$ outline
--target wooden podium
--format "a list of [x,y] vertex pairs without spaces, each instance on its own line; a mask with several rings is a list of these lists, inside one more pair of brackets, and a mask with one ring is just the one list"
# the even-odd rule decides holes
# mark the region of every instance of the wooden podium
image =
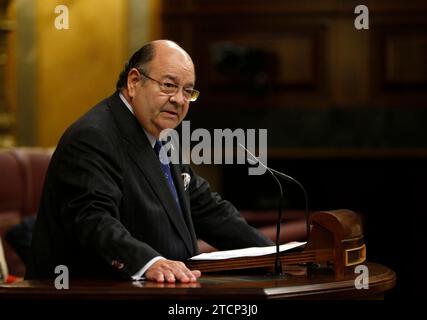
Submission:
[[[232,300],[237,299],[264,300],[287,299],[360,299],[382,298],[384,293],[395,286],[396,274],[387,267],[366,261],[366,249],[364,244],[360,217],[354,212],[347,210],[315,212],[310,219],[311,230],[307,244],[302,251],[280,254],[285,270],[291,266],[303,266],[308,263],[315,263],[319,266],[299,275],[291,274],[284,277],[268,275],[265,269],[274,265],[275,255],[242,258],[213,261],[188,261],[187,265],[202,270],[202,276],[197,282],[188,284],[178,283],[158,283],[150,281],[130,281],[69,279],[69,290],[57,290],[54,286],[54,280],[39,280],[23,281],[9,285],[0,285],[0,299],[39,299],[152,300]],[[369,272],[367,282],[368,288],[358,289],[357,282],[358,273],[355,273],[355,266],[363,263]],[[252,272],[258,268],[264,268],[263,272]]]
[[0,285],[0,300],[18,300],[22,299],[51,300],[74,300],[78,299],[91,300],[143,300],[149,302],[154,300],[173,301],[195,300],[199,301],[208,300],[214,301],[251,300],[316,299],[382,299],[385,292],[393,288],[396,280],[395,272],[380,264],[365,262],[366,266],[369,270],[369,289],[357,289],[355,282],[358,275],[347,269],[342,280],[337,280],[331,269],[317,269],[309,277],[301,276],[274,277],[265,275],[248,275],[242,271],[238,274],[203,274],[198,282],[188,284],[178,283],[158,283],[150,281],[130,281],[69,279],[69,290],[57,290],[54,286],[54,279],[48,280],[29,280],[7,285]]
[[[306,265],[309,267],[314,265],[327,265],[333,268],[336,279],[343,279],[346,269],[363,263],[366,259],[366,247],[364,243],[362,224],[360,217],[357,213],[344,209],[339,210],[314,212],[310,218],[311,231],[305,248],[299,252],[284,252],[280,254],[280,259],[283,266],[296,265]],[[264,256],[235,258],[220,260],[190,260],[186,261],[186,265],[191,269],[197,269],[203,272],[216,272],[229,270],[244,269],[269,268],[273,266],[276,256],[275,254],[266,255]]]

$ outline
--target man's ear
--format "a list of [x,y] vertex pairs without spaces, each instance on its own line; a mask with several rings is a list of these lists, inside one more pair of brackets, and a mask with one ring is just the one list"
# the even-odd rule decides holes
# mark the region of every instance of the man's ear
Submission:
[[129,72],[128,74],[127,81],[127,87],[129,96],[132,98],[135,96],[136,91],[136,87],[140,79],[140,74],[136,68],[132,68]]

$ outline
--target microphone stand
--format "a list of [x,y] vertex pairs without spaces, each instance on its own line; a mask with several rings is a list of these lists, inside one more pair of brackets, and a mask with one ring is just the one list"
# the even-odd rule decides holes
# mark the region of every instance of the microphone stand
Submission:
[[269,168],[271,172],[288,181],[292,182],[296,184],[300,187],[304,194],[305,202],[305,215],[306,227],[307,243],[310,234],[309,213],[308,196],[306,190],[302,184],[297,180],[285,174],[273,169]]
[[[283,276],[282,267],[280,257],[280,247],[279,243],[280,237],[280,232],[282,216],[283,204],[283,189],[281,184],[277,177],[278,176],[286,180],[294,183],[298,185],[302,190],[304,194],[305,200],[305,215],[306,225],[307,243],[310,233],[309,213],[308,198],[307,193],[303,185],[297,180],[287,175],[276,170],[270,168],[265,165],[246,148],[241,144],[239,143],[240,146],[251,155],[252,158],[256,160],[256,162],[251,160],[247,158],[248,162],[253,164],[260,163],[273,177],[279,185],[280,193],[280,197],[278,214],[278,218],[276,228],[276,253],[274,269],[274,276]],[[307,265],[308,273],[313,268],[313,264],[309,263]]]
[[274,271],[273,275],[276,276],[283,276],[282,266],[280,258],[280,233],[282,217],[283,205],[283,200],[284,198],[283,193],[283,189],[282,185],[275,175],[269,170],[273,177],[279,185],[280,195],[278,213],[278,217],[276,227],[276,253],[275,258]]
[[[284,200],[283,192],[283,188],[281,183],[272,170],[266,166],[258,159],[246,148],[242,144],[238,144],[245,150],[272,175],[275,180],[279,186],[280,194],[278,214],[278,217],[276,225],[276,249],[274,269],[273,275],[277,277],[282,277],[284,276],[281,262],[280,257],[280,233],[282,217],[283,205],[283,198]],[[251,164],[256,164],[248,158],[247,159]]]

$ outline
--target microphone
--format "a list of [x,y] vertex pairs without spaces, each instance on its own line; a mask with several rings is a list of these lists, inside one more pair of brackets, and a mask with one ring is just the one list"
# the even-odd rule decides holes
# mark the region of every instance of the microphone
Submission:
[[278,213],[278,218],[276,226],[276,254],[274,272],[275,275],[282,275],[282,269],[280,259],[280,246],[279,241],[282,216],[283,198],[283,188],[280,182],[277,178],[277,176],[289,182],[292,182],[298,185],[302,190],[304,194],[305,200],[305,213],[307,241],[310,233],[309,215],[309,211],[308,198],[306,190],[300,182],[294,178],[288,175],[271,168],[267,167],[263,162],[254,155],[245,147],[239,143],[239,145],[254,159],[247,158],[247,160],[250,164],[254,165],[258,163],[262,165],[273,177],[279,186],[280,194],[279,208]]

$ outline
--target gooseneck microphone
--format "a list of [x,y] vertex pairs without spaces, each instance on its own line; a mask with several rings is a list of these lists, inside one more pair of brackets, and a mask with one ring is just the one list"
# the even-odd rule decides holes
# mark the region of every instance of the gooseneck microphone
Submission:
[[260,160],[255,157],[252,153],[240,144],[256,161],[249,158],[247,158],[248,162],[254,165],[258,162],[265,167],[275,180],[279,186],[280,194],[279,202],[278,217],[276,224],[276,252],[274,270],[274,276],[278,276],[282,275],[282,267],[280,257],[280,232],[282,216],[283,202],[284,197],[283,194],[283,188],[281,183],[271,169],[262,164]]
[[280,245],[279,241],[280,237],[280,232],[282,216],[283,204],[283,188],[281,183],[277,178],[277,176],[289,182],[292,182],[298,185],[302,190],[304,194],[305,200],[305,218],[306,222],[307,242],[310,233],[309,214],[308,196],[305,188],[299,181],[288,175],[268,167],[259,159],[254,155],[246,148],[242,144],[238,143],[253,159],[247,158],[247,159],[250,164],[254,165],[258,163],[266,169],[273,177],[279,186],[280,194],[279,206],[278,215],[278,219],[276,225],[276,253],[274,271],[275,275],[282,275],[282,268],[280,258]]
[[292,182],[296,184],[300,187],[303,192],[305,200],[305,212],[306,228],[307,242],[310,232],[309,213],[309,209],[308,198],[306,190],[302,184],[297,180],[290,176],[278,171],[271,168],[267,168],[269,170],[278,176],[290,182]]

